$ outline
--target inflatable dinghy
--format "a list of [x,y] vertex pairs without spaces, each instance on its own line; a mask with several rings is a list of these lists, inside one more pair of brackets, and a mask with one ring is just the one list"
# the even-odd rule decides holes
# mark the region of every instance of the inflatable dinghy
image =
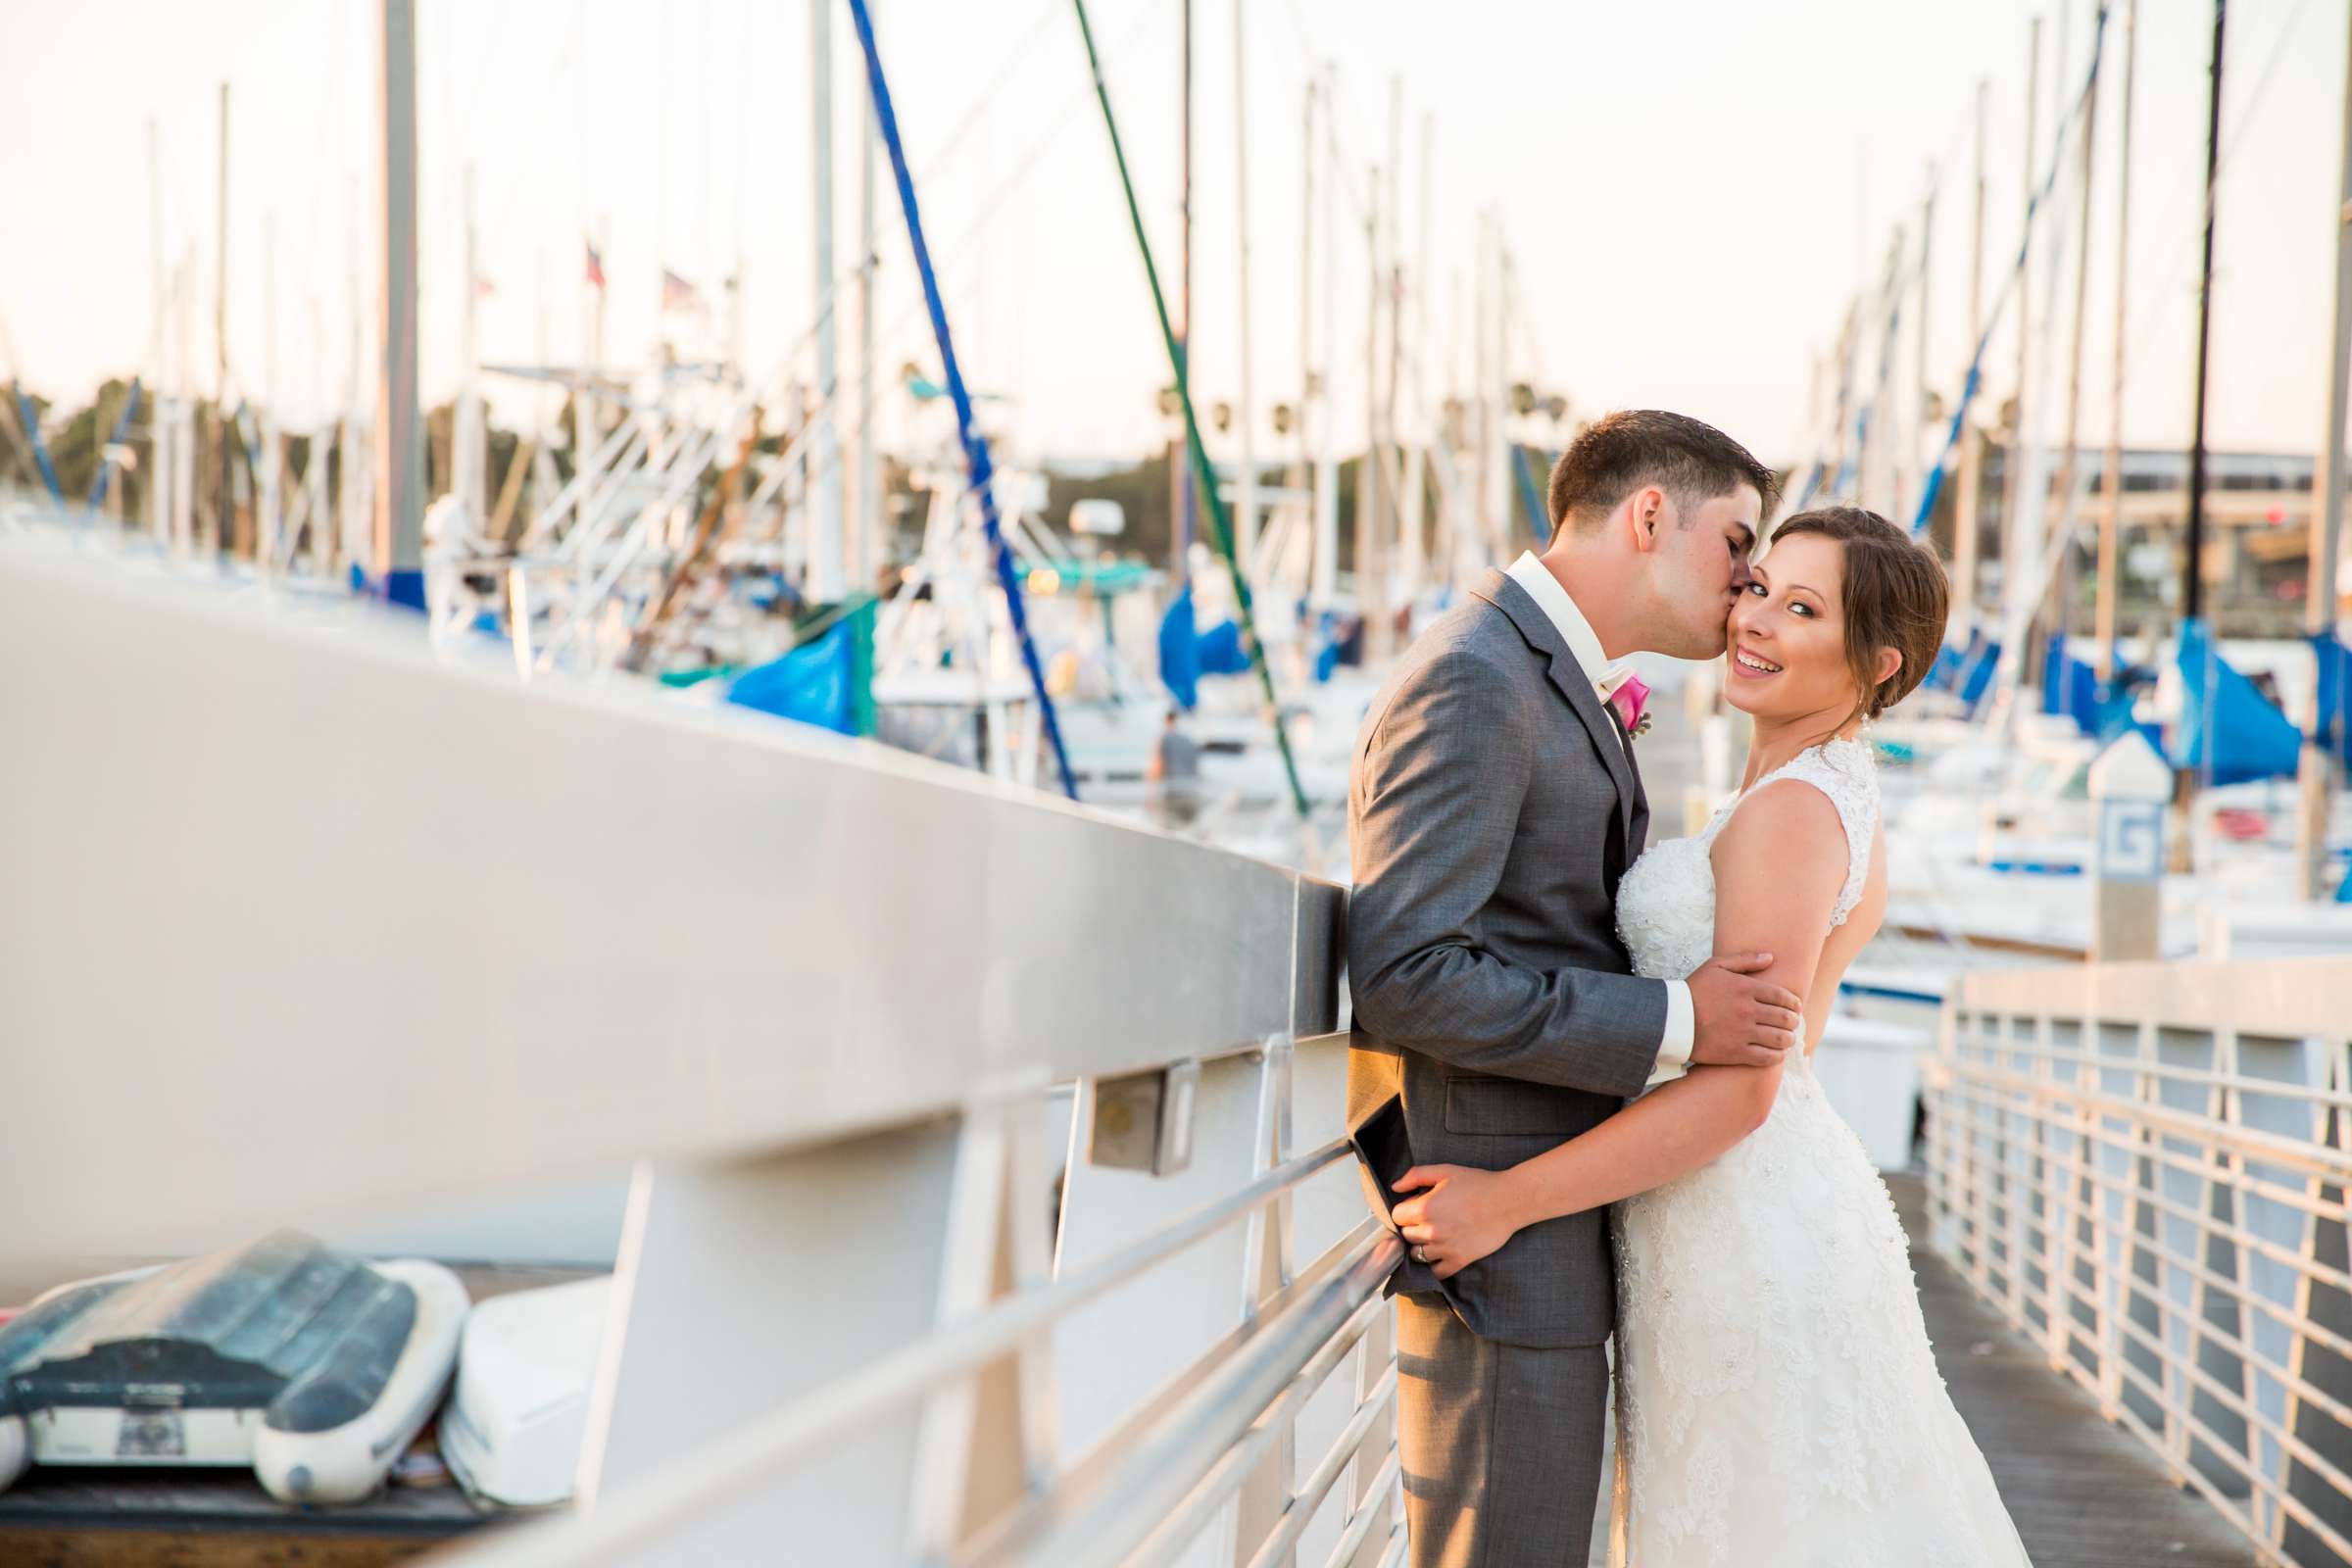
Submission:
[[0,1490],[12,1484],[30,1463],[146,1466],[252,1466],[270,1494],[287,1502],[347,1502],[369,1495],[432,1412],[450,1378],[469,1298],[456,1276],[437,1264],[416,1261],[372,1263],[331,1250],[310,1237],[280,1232],[247,1248],[60,1288],[0,1329]]
[[499,1296],[476,1306],[466,1324],[456,1384],[440,1423],[440,1450],[459,1481],[474,1496],[509,1506],[545,1506],[567,1501],[572,1495],[612,1284],[608,1276]]

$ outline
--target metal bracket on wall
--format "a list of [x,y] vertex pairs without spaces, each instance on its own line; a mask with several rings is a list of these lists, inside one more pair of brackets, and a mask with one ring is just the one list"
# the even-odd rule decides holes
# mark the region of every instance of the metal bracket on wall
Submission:
[[1165,1176],[1187,1169],[1193,1153],[1195,1105],[1200,1074],[1200,1060],[1189,1058],[1158,1069],[1097,1080],[1094,1087],[1092,1118],[1086,1155],[1088,1163]]

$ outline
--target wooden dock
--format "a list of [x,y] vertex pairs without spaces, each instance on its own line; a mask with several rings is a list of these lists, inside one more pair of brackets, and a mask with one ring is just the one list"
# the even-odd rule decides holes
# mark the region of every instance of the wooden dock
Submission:
[[1888,1181],[1912,1238],[1914,1262],[1926,1322],[1946,1386],[1984,1452],[2036,1568],[2144,1568],[2155,1563],[2186,1568],[2245,1568],[2263,1561],[2256,1549],[2196,1494],[2170,1481],[2159,1458],[2139,1439],[2103,1419],[2094,1400],[2077,1384],[2050,1369],[2046,1353],[2012,1330],[1976,1297],[1963,1279],[1924,1246],[1925,1193],[1919,1177],[1897,1175]]
[[[1910,1235],[1926,1324],[1947,1388],[1981,1446],[2036,1568],[2254,1568],[2264,1559],[2197,1494],[2169,1481],[2158,1458],[2132,1435],[2105,1421],[2082,1388],[2050,1370],[2044,1353],[2009,1328],[1972,1293],[1964,1280],[1924,1247],[1924,1185],[1916,1175],[1896,1174],[1887,1179]],[[1606,1568],[1608,1497],[1605,1483],[1589,1565]]]

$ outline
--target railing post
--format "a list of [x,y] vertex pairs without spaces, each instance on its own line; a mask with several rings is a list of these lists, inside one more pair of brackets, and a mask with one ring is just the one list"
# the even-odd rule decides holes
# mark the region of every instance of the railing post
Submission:
[[[1231,1514],[1231,1540],[1217,1555],[1237,1564],[1250,1564],[1260,1544],[1280,1521],[1298,1471],[1296,1419],[1284,1423],[1238,1493]],[[1286,1193],[1251,1214],[1247,1224],[1242,1263],[1241,1317],[1251,1320],[1293,1278],[1291,1194]],[[1256,1113],[1250,1152],[1252,1177],[1282,1162],[1289,1154],[1293,1052],[1289,1038],[1279,1035],[1269,1039],[1257,1054]],[[1295,1568],[1296,1552],[1280,1556],[1264,1568]]]
[[[582,1458],[579,1506],[592,1517],[599,1500],[710,1441],[936,1329],[959,1130],[955,1123],[933,1123],[760,1160],[645,1163],[633,1183]],[[911,1409],[823,1466],[781,1473],[763,1493],[712,1513],[672,1543],[674,1561],[756,1561],[778,1540],[791,1540],[809,1561],[849,1564],[897,1560],[914,1494],[916,1415]],[[858,1280],[855,1291],[824,1284],[853,1245]]]
[[[2345,1219],[2346,1186],[2314,1177],[2307,1185],[2317,1206],[2332,1209],[2336,1217],[2308,1216],[2302,1255],[2310,1261],[2341,1272],[2352,1268]],[[2307,1333],[2298,1333],[2288,1352],[2292,1376],[2342,1403],[2352,1403],[2352,1362]],[[2352,1471],[2352,1434],[2330,1414],[2298,1396],[2291,1382],[2282,1426],[2339,1467]],[[2295,1320],[2340,1338],[2352,1338],[2352,1296],[2304,1272],[2297,1283]],[[2300,1462],[2288,1460],[2284,1491],[2341,1535],[2352,1536],[2352,1500]],[[2281,1508],[2277,1539],[2291,1561],[2327,1561],[2327,1545]],[[2315,1117],[2314,1142],[2341,1152],[2352,1153],[2352,1116],[2338,1103],[2323,1107]],[[2340,1095],[2352,1095],[2352,1041],[2333,1036],[2323,1041],[2325,1083]]]

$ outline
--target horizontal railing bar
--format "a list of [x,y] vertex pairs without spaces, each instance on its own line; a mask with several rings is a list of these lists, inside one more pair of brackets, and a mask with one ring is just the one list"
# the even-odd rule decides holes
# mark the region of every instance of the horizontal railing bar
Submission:
[[2242,1509],[2194,1464],[2176,1461],[2171,1453],[2168,1438],[2150,1428],[2129,1405],[2119,1402],[2112,1420],[2136,1436],[2162,1459],[2170,1475],[2204,1497],[2229,1523],[2259,1545],[2263,1544],[2262,1534],[2247,1511]]
[[[477,1561],[495,1568],[569,1564],[601,1552],[649,1544],[652,1536],[697,1509],[708,1508],[759,1484],[777,1468],[824,1443],[857,1435],[943,1384],[1005,1352],[1052,1322],[1345,1156],[1350,1147],[1343,1139],[1279,1165],[1237,1192],[1045,1287],[1005,1299],[665,1464],[587,1514],[564,1516],[507,1533],[483,1547]],[[1351,1234],[1363,1248],[1386,1233],[1368,1218]]]
[[[1148,1540],[1159,1539],[1180,1547],[1191,1536],[1165,1530],[1176,1519],[1178,1505],[1200,1494],[1200,1478],[1209,1477],[1254,1435],[1262,1446],[1279,1415],[1260,1424],[1270,1406],[1288,1402],[1284,1394],[1327,1374],[1352,1345],[1342,1332],[1352,1327],[1358,1336],[1387,1302],[1376,1293],[1404,1257],[1400,1240],[1377,1229],[1355,1248],[1349,1267],[1276,1319],[1268,1332],[1202,1386],[1130,1453],[1120,1481],[1072,1510],[1049,1521],[1043,1536],[1022,1545],[1019,1561],[1029,1568],[1128,1561]],[[1229,1483],[1237,1487],[1247,1466],[1233,1465]]]
[[1959,977],[1950,1001],[1961,1014],[2034,1017],[2130,1025],[2153,1018],[2170,1027],[2209,1031],[2232,1028],[2265,1036],[2341,1038],[2345,1008],[2328,1005],[2327,998],[2352,996],[2352,963],[2333,956],[2213,960],[2158,960],[2096,964],[2089,967],[1975,971]]
[[[1953,1252],[1974,1262],[1963,1271],[2012,1325],[2046,1344],[2058,1367],[2094,1396],[2262,1550],[2265,1560],[2278,1560],[2273,1539],[2194,1465],[2175,1459],[2173,1440],[2110,1397],[2109,1383],[2151,1400],[2171,1431],[2190,1437],[2263,1500],[2352,1561],[2352,1545],[2289,1490],[2297,1465],[2341,1496],[2352,1497],[2352,1477],[2261,1406],[2261,1396],[2232,1387],[2197,1362],[2207,1347],[2236,1359],[2246,1390],[2265,1379],[2288,1403],[2352,1428],[2352,1408],[2312,1385],[2292,1364],[2302,1344],[2352,1352],[2352,1343],[2275,1300],[2261,1288],[2175,1250],[2166,1240],[2170,1222],[2188,1226],[2201,1248],[2219,1240],[2287,1275],[2282,1284],[2352,1290],[2352,1276],[2307,1255],[2310,1223],[2343,1223],[2348,1209],[2256,1173],[2250,1166],[2286,1167],[2314,1184],[2352,1185],[2352,1153],[2316,1137],[2308,1141],[2109,1092],[2081,1081],[2091,1070],[2202,1086],[2236,1096],[2273,1095],[2327,1108],[2352,1108],[2352,1096],[2309,1086],[2021,1043],[1984,1033],[1984,1009],[1961,1009],[1958,1048],[1931,1060],[1930,1198]],[[2139,1159],[2233,1195],[2235,1219],[2224,1219],[2138,1183]],[[2251,1201],[2274,1203],[2307,1227],[2304,1253],[2244,1226]],[[2208,1320],[2202,1308],[2218,1304],[2255,1312],[2278,1326],[2292,1342],[2282,1361],[2256,1345],[2251,1318],[2239,1315],[2236,1329]],[[2195,1412],[2200,1394],[2246,1425],[2245,1452]],[[2141,1236],[2130,1220],[2140,1203],[2165,1220]],[[2049,1022],[2056,1012],[2003,1010],[1998,1022]],[[2201,1294],[2201,1302],[2174,1301],[2175,1269]],[[2155,1308],[2158,1331],[2133,1321],[2132,1302]],[[2133,1258],[2158,1260],[2165,1273],[2143,1280]],[[2153,1378],[2130,1352],[2150,1356],[2163,1375]],[[2254,1452],[2267,1443],[2276,1464],[2258,1466]],[[2102,1168],[2117,1153],[2132,1163],[2125,1171]],[[2057,1064],[2049,1073],[2011,1064],[2031,1061]],[[2124,1022],[2093,1010],[2082,1021]],[[2325,1028],[2303,1037],[2336,1044]]]
[[[2166,1078],[2173,1081],[2306,1100],[2333,1108],[2352,1109],[2352,1093],[2319,1086],[2152,1061],[2139,1056],[2098,1055],[2083,1051],[2003,1043],[1999,1037],[1970,1030],[1965,1013],[1955,1025],[1955,1047],[1993,1054],[2023,1056],[2066,1065]],[[2301,1039],[2325,1038],[2314,1034]]]
[[[2236,1301],[2257,1308],[2294,1334],[2305,1336],[2352,1361],[2352,1341],[2271,1300],[2256,1288],[2237,1282],[2175,1251],[2154,1237],[2120,1231],[2102,1219],[2094,1221],[2101,1238],[2120,1237],[2131,1249],[2143,1250],[2196,1277],[2210,1287],[2229,1291]],[[2089,1179],[2101,1185],[2102,1195],[2117,1196],[2131,1201],[2145,1198],[2172,1216],[2197,1226],[2204,1236],[2234,1240],[2221,1223],[2182,1212],[2180,1206],[2134,1188],[2123,1188],[2094,1173]],[[2301,1280],[2317,1284],[2334,1284],[2329,1267],[2296,1252],[2285,1258],[2257,1253],[2277,1265],[2289,1268]],[[1954,1210],[1951,1219],[1974,1235],[1984,1236],[1990,1227],[1980,1227],[1972,1216]],[[2092,1267],[2103,1270],[2119,1267],[2106,1261],[2103,1254],[2088,1261]],[[2076,1300],[2098,1311],[2102,1305],[2075,1294]],[[2029,1219],[2026,1227],[2038,1230],[2045,1239],[2051,1234],[2049,1226],[2034,1227]],[[2137,1289],[2146,1283],[2131,1278],[2128,1283]],[[2069,1281],[2070,1291],[2080,1293],[2080,1283]],[[2265,1366],[2277,1366],[2266,1358],[2259,1358]],[[2346,1414],[2347,1425],[2352,1425],[2352,1413]]]
[[958,1545],[953,1559],[956,1568],[969,1568],[1004,1556],[1012,1545],[1042,1531],[1057,1499],[1090,1495],[1109,1483],[1131,1448],[1244,1346],[1263,1332],[1264,1325],[1350,1263],[1356,1243],[1379,1228],[1369,1216],[1300,1271],[1295,1279],[1257,1305],[1256,1313],[1243,1320],[1124,1416],[1072,1464],[1053,1478],[1053,1493],[1037,1489]]
[[[2146,1238],[2134,1235],[2128,1238],[2132,1246],[2194,1277],[2209,1288],[2229,1292],[2233,1303],[2258,1309],[2293,1335],[2308,1339],[2352,1360],[2352,1342],[2280,1306],[2251,1287],[2243,1285]],[[2168,1310],[2184,1314],[2189,1310],[2162,1296],[2150,1282],[2139,1280],[2119,1264],[2109,1264],[2103,1258],[2090,1262],[2094,1268],[2115,1274],[2124,1288]],[[2081,1281],[2064,1280],[2069,1301],[2100,1313],[2108,1309],[2105,1303],[2086,1295]],[[2248,1357],[2264,1370],[2282,1380],[2296,1377],[2275,1360],[2249,1348]],[[2337,1406],[2330,1413],[2352,1428],[2352,1408]],[[2080,1338],[2090,1332],[2078,1322],[2067,1324],[2071,1336]],[[2056,1276],[2060,1269],[2044,1269],[2045,1275]]]
[[[2194,1355],[2184,1356],[2166,1348],[2158,1337],[2126,1315],[2119,1317],[2116,1325],[2168,1366],[2175,1366],[2238,1417],[2264,1433],[2324,1476],[2340,1494],[2352,1498],[2352,1478],[2259,1411],[2245,1395],[2229,1388],[2196,1364]],[[2208,1331],[2203,1337],[2223,1344],[2226,1348],[2242,1348],[2242,1343],[2200,1320],[2190,1328],[2193,1337],[2199,1328]],[[2285,1392],[2302,1395],[2313,1391],[2298,1377],[2276,1379]],[[2270,1364],[2240,1349],[2239,1358],[2260,1367]],[[2252,1470],[2232,1463],[2243,1470],[2251,1484],[2262,1485]],[[2341,1422],[2339,1406],[2327,1412]],[[2214,1439],[2210,1443],[2234,1450],[2234,1446]],[[2161,1401],[2171,1408],[2175,1402],[2168,1394]],[[2120,1368],[2131,1369],[2128,1357],[2119,1363]],[[2334,1404],[2322,1394],[2318,1402]]]
[[[1361,1504],[1326,1559],[1326,1568],[1346,1568],[1377,1523],[1391,1512],[1391,1497],[1401,1482],[1400,1451],[1392,1445],[1366,1492]],[[1400,1524],[1395,1528],[1391,1546],[1383,1559],[1384,1568],[1391,1568],[1401,1559],[1406,1542],[1406,1532]]]
[[2177,1135],[2237,1148],[2274,1163],[2309,1168],[2335,1181],[2352,1181],[2352,1153],[2192,1113],[1946,1057],[1938,1063],[1948,1071],[2038,1100],[2110,1107],[2110,1113],[2134,1118],[2153,1128],[2171,1128]]
[[[1126,1449],[1207,1376],[1262,1330],[1263,1323],[1346,1265],[1354,1240],[1378,1227],[1369,1217],[1302,1269],[1295,1279],[1258,1305],[1258,1313],[1240,1322],[1206,1349],[1197,1361],[1177,1373],[1124,1416],[1073,1463],[1053,1478],[1054,1488],[1069,1495],[1084,1494],[1116,1469]],[[959,1545],[954,1560],[960,1567],[990,1559],[1004,1542],[1039,1528],[1051,1502],[1047,1494],[1035,1492]]]
[[1307,1480],[1288,1501],[1275,1527],[1250,1561],[1250,1568],[1269,1568],[1293,1549],[1346,1466],[1362,1446],[1374,1423],[1396,1393],[1398,1369],[1391,1363],[1368,1396],[1362,1400]]
[[[2143,1158],[2199,1179],[2210,1179],[2215,1168],[2210,1162],[2184,1152],[2135,1141],[2136,1129],[2084,1128],[2053,1117],[2044,1117],[2026,1107],[1987,1099],[1982,1091],[1954,1086],[1948,1092],[1993,1114],[2026,1118],[2029,1125],[2099,1145],[2134,1159]],[[2315,1200],[2309,1194],[2247,1171],[2231,1180],[2231,1186],[2315,1218],[2342,1223],[2352,1221],[2352,1203],[2330,1204]],[[1982,1137],[1997,1142],[2018,1141],[2014,1133],[1972,1117],[1964,1124]],[[2335,1183],[2336,1177],[2306,1171],[2301,1180]],[[2159,1129],[2151,1122],[2145,1130],[2163,1138],[2180,1138],[2183,1134]],[[2234,1150],[2220,1150],[2225,1156],[2244,1161],[2255,1157]]]
[[[2203,1446],[2246,1481],[2250,1489],[2297,1517],[2344,1559],[2352,1562],[2352,1546],[2290,1494],[2284,1481],[2270,1479],[2252,1469],[2250,1459],[2239,1456],[2233,1444],[2213,1431],[2204,1421],[2149,1382],[2144,1373],[2126,1360],[2119,1362],[2119,1370],[2173,1419],[2180,1421],[2186,1432],[2200,1440]],[[2188,1475],[2202,1474],[2192,1461],[2179,1467]],[[2167,1364],[2174,1364],[2178,1358],[2166,1356]],[[2352,1495],[2338,1486],[2339,1495]],[[2164,1444],[2151,1438],[2161,1449]]]
[[[2352,1272],[2337,1271],[2234,1225],[2188,1208],[2150,1189],[2113,1187],[2109,1177],[2063,1154],[2044,1150],[2034,1155],[2050,1164],[2068,1167],[2068,1175],[2083,1176],[2132,1201],[2141,1201],[2187,1224],[2230,1240],[2276,1263],[2304,1272],[2309,1277],[2352,1294]],[[2235,1186],[2208,1166],[2189,1173],[2205,1181],[2223,1180],[2223,1185]],[[2017,1204],[2023,1229],[2038,1229],[2028,1208]]]
[[[2111,1359],[2120,1380],[2128,1382],[2164,1411],[2169,1419],[2179,1419],[2205,1439],[2205,1446],[2232,1464],[2254,1489],[2301,1515],[2307,1511],[2278,1489],[2278,1484],[2267,1482],[2252,1473],[2234,1454],[2233,1448],[2180,1409],[2169,1391],[2154,1383],[2126,1357],[2108,1355],[2102,1347],[2102,1361]],[[2252,1524],[2192,1465],[2177,1465],[2173,1458],[2167,1439],[2147,1428],[2125,1403],[2114,1404],[2111,1418],[2133,1432],[2165,1460],[2169,1469],[2184,1477],[2236,1527],[2251,1537],[2257,1534]],[[2107,1405],[2106,1393],[2092,1382],[2091,1375],[2069,1357],[2060,1363],[2060,1370]],[[2017,1313],[2008,1310],[2005,1302],[1995,1301],[2005,1319],[2021,1332],[2033,1332]],[[2168,1366],[2177,1359],[2168,1353],[2158,1352]]]

